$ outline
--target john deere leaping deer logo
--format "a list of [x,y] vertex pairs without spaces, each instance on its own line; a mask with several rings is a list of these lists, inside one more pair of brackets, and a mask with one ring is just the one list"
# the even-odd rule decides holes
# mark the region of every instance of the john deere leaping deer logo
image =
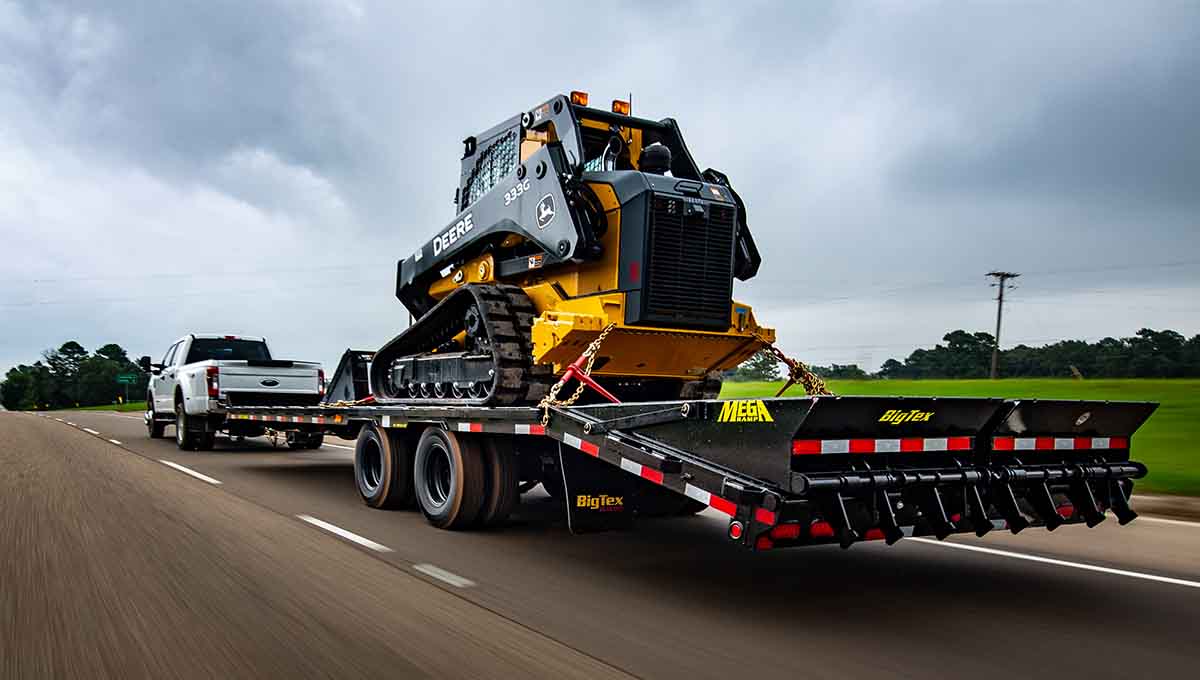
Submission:
[[554,199],[551,194],[546,194],[537,204],[535,210],[537,225],[539,229],[545,229],[553,220],[555,216],[555,208]]

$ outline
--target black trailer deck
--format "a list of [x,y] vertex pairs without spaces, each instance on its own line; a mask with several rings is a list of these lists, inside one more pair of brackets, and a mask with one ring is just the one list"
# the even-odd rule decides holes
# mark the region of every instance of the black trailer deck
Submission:
[[[502,441],[502,456],[523,460],[508,462],[527,490],[539,481],[566,501],[568,523],[575,533],[630,526],[637,516],[661,510],[663,497],[690,500],[688,513],[707,507],[728,516],[727,538],[752,550],[836,542],[846,548],[860,540],[896,541],[905,536],[935,536],[1006,529],[1016,533],[1032,525],[1052,530],[1065,523],[1099,524],[1110,509],[1123,525],[1137,516],[1128,505],[1134,479],[1145,476],[1146,466],[1130,460],[1130,438],[1158,405],[1152,403],[901,397],[822,397],[626,403],[551,408],[543,425],[543,411],[533,407],[411,406],[230,407],[229,418],[284,431],[322,432],[357,440],[355,477],[361,477],[363,442],[373,433],[413,449],[421,432],[435,429],[448,441],[475,441],[483,448]],[[415,470],[409,454],[397,459],[400,472],[420,481],[420,453]]]

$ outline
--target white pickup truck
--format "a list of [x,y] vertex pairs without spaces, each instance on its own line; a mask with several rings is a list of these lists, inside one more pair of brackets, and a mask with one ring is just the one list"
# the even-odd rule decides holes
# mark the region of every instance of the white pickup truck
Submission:
[[[254,406],[304,406],[317,404],[325,393],[325,377],[320,363],[273,360],[265,339],[258,337],[190,333],[170,346],[159,363],[152,363],[150,356],[140,357],[141,368],[150,374],[145,420],[150,438],[161,438],[167,425],[175,424],[177,446],[188,451],[212,449],[217,431],[225,430],[232,437],[261,436],[264,432],[261,425],[225,420],[225,408],[231,405]],[[299,435],[287,438],[291,448],[318,448],[322,442],[321,435]]]

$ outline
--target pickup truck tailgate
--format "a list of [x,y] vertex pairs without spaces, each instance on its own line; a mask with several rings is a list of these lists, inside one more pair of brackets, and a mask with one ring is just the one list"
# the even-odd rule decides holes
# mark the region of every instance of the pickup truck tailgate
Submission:
[[318,368],[316,364],[293,362],[269,362],[273,364],[291,363],[289,366],[275,365],[251,365],[256,362],[227,362],[220,364],[220,387],[222,392],[257,392],[302,393],[314,394],[318,392]]

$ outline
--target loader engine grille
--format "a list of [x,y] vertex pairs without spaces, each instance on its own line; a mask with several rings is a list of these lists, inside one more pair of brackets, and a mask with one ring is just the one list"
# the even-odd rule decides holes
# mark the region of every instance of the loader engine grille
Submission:
[[726,329],[730,323],[736,209],[730,206],[655,194],[652,200],[643,292],[643,316],[644,321],[699,328]]

